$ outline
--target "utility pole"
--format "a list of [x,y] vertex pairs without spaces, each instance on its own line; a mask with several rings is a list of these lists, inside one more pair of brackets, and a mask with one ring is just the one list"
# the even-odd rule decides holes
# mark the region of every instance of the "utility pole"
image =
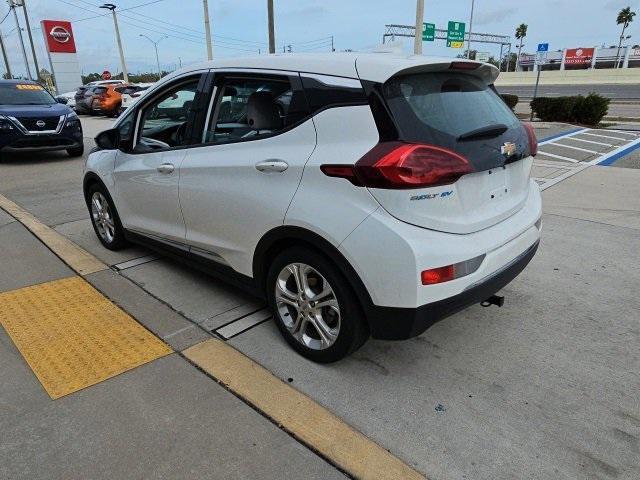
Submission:
[[110,10],[112,14],[113,18],[116,36],[117,43],[119,51],[120,58],[124,81],[128,84],[129,80],[123,50],[119,29],[115,9],[116,11],[117,6],[113,4],[107,3],[99,7]]
[[331,51],[334,52],[335,52],[334,43],[334,37],[332,34],[331,39]]
[[30,25],[26,4],[26,0],[17,0],[18,5],[21,5],[23,9],[23,13],[25,18],[25,23],[33,57],[35,68],[36,79],[39,79],[40,75],[40,70],[37,57],[31,30]]
[[151,38],[146,35],[142,34],[138,35],[147,39],[154,45],[156,57],[158,73],[158,80],[162,79],[162,74],[160,66],[158,51],[158,45],[163,39],[168,38],[168,37],[169,36],[165,35],[158,40],[156,41],[152,40]]
[[213,49],[212,44],[210,24],[208,4],[208,0],[203,0],[204,18],[205,31],[207,50],[207,57],[210,62],[213,58]]
[[30,80],[33,80],[33,78],[30,70],[27,56],[23,40],[22,31],[19,22],[18,17],[16,12],[17,4],[15,0],[9,0],[9,6],[13,13],[16,24],[18,34],[26,70],[27,75]]
[[273,0],[267,0],[268,5],[268,26],[269,48],[269,53],[275,53],[275,45],[274,22],[274,13]]
[[467,59],[470,59],[470,52],[472,28],[473,21],[474,7],[474,0],[471,0],[471,8],[469,24],[468,36],[467,47]]
[[414,49],[414,54],[418,55],[422,55],[422,32],[424,16],[424,0],[417,0],[416,5],[416,19],[415,26]]
[[0,48],[1,48],[7,74],[8,74],[9,79],[13,78],[11,71],[5,46],[3,37],[1,31],[0,34]]

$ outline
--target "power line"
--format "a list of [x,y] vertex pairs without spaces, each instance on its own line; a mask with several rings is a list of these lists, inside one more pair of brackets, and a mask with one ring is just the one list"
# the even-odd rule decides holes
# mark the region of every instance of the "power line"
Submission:
[[[119,13],[119,16],[129,19],[127,20],[121,20],[121,23],[133,26],[140,29],[155,33],[168,35],[170,37],[196,44],[204,45],[204,41],[193,39],[196,38],[203,38],[191,34],[178,31],[174,29],[170,29],[166,27],[157,26],[131,16]],[[217,41],[221,48],[238,51],[254,53],[254,49],[251,50],[242,48],[237,48],[240,46],[233,44],[227,44],[227,41]],[[79,6],[66,0],[56,0],[58,1],[77,8]],[[72,0],[96,7],[98,6],[84,0]],[[106,15],[96,15],[98,16],[85,18],[85,20],[96,18]],[[162,31],[153,29],[155,28],[162,29]],[[175,33],[166,33],[170,31]],[[153,28],[144,25],[149,25]]]
[[0,26],[4,22],[9,15],[11,11],[11,8],[9,8],[9,9],[3,18],[0,22]]

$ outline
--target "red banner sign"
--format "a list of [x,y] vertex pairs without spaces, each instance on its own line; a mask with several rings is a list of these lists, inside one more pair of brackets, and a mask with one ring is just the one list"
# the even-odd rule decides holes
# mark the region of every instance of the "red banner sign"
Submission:
[[47,48],[50,53],[76,53],[76,47],[73,33],[71,23],[67,21],[49,20],[42,20],[41,22],[42,30],[46,40]]
[[566,64],[577,64],[582,65],[591,63],[594,53],[594,48],[577,48],[575,49],[567,49],[564,62]]

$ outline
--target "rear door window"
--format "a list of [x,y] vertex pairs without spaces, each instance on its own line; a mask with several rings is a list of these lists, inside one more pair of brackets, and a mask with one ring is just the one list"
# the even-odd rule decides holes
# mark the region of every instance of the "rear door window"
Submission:
[[[428,73],[407,75],[393,78],[383,85],[383,91],[402,140],[409,142],[424,143],[440,146],[459,152],[468,157],[477,170],[483,170],[503,164],[505,160],[501,153],[501,146],[506,142],[515,143],[517,147],[516,154],[509,160],[516,160],[528,155],[528,140],[519,120],[493,89],[478,78],[470,74],[448,73]],[[468,135],[499,124],[507,128],[502,133],[483,135]]]
[[[211,112],[211,117],[203,139],[204,143],[224,143],[256,139],[275,134],[295,124],[307,115],[306,102],[301,91],[294,88],[287,76],[243,77],[221,77],[216,82],[217,97]],[[256,109],[259,111],[260,124],[253,124]]]

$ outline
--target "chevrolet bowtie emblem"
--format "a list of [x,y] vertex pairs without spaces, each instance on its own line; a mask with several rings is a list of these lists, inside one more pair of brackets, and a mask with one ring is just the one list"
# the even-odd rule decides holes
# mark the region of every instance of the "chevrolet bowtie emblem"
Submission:
[[516,144],[515,144],[511,142],[505,142],[501,147],[501,153],[507,157],[508,157],[516,153]]

